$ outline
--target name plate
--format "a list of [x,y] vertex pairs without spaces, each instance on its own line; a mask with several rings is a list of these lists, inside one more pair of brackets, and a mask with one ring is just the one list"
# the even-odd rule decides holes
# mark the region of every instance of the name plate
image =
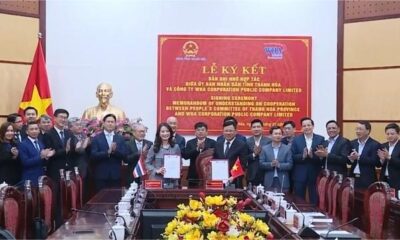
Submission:
[[303,226],[303,215],[300,213],[295,213],[293,219],[293,226],[298,229],[302,228]]
[[206,189],[208,189],[219,190],[224,189],[224,184],[222,180],[207,180],[206,183]]
[[145,180],[145,184],[144,188],[147,189],[162,189],[162,181],[160,180]]

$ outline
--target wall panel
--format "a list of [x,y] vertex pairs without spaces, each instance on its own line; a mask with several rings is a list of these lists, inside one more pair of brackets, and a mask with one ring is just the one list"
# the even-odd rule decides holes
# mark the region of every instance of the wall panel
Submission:
[[387,69],[385,70],[350,71],[344,71],[343,108],[343,120],[350,120],[367,119],[372,120],[398,120],[400,117],[399,108],[400,110],[400,87],[399,83],[400,69]]
[[350,23],[344,24],[344,69],[349,68],[381,67],[384,66],[400,66],[400,18],[395,19],[389,19],[385,20]]
[[37,38],[39,30],[39,19],[35,18],[27,17],[5,14],[0,14],[0,56],[0,60],[7,61],[27,62],[31,62],[36,48],[37,42]]
[[25,86],[30,69],[31,65],[11,64],[0,63],[0,79],[2,79],[1,86],[0,95],[1,93],[0,115],[8,115],[9,113],[16,112],[18,108]]
[[[4,0],[0,1],[0,12],[17,15],[22,15],[34,17],[39,17],[39,0]],[[46,0],[42,0],[40,1],[44,1]]]

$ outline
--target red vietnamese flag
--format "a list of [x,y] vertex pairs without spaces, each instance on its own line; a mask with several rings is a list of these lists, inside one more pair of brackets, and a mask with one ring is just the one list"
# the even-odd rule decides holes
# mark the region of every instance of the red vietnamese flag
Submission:
[[238,157],[236,161],[235,162],[235,163],[230,171],[231,177],[236,178],[240,176],[244,175],[244,171],[241,165],[240,160]]
[[43,114],[53,115],[52,103],[48,81],[45,61],[41,43],[41,39],[39,39],[29,75],[19,108],[19,113],[23,116],[23,111],[26,107],[31,106],[37,109],[39,116]]

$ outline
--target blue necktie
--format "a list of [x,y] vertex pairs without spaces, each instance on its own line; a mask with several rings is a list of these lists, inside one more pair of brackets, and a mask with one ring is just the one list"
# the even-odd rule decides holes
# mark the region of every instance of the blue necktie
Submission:
[[40,154],[40,148],[37,140],[35,140],[34,143],[36,149]]
[[63,144],[65,143],[64,131],[60,131],[59,134],[60,132],[60,137]]

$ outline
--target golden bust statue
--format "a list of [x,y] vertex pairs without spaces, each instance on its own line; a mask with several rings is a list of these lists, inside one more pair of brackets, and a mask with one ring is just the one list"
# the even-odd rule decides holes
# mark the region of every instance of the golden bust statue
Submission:
[[97,86],[96,97],[97,97],[99,101],[99,105],[97,106],[92,107],[85,110],[82,117],[84,119],[93,119],[95,118],[99,120],[102,120],[104,116],[110,113],[114,114],[117,118],[117,120],[125,120],[126,118],[124,111],[110,104],[110,99],[112,98],[113,94],[112,87],[110,84],[106,83],[101,83]]

